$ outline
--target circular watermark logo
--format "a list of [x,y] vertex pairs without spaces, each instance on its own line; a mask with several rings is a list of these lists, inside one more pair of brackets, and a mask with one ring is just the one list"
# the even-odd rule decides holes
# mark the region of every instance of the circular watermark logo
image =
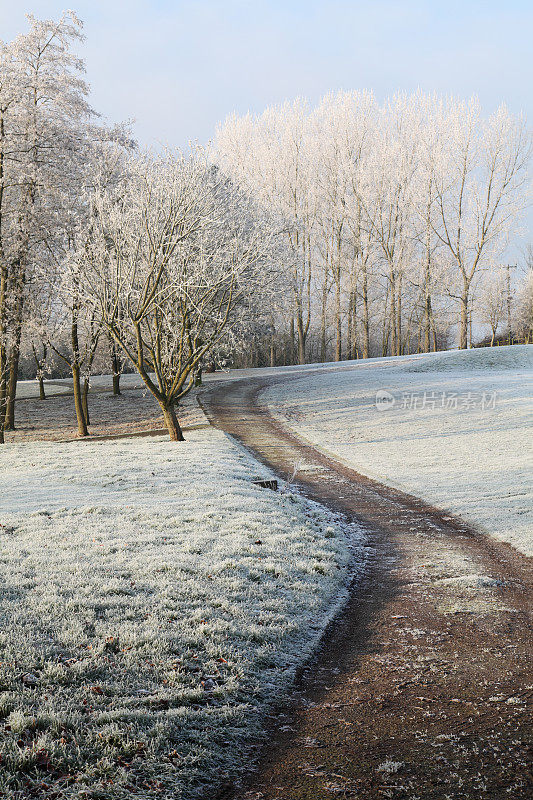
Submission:
[[389,392],[385,390],[377,390],[375,400],[375,405],[378,411],[384,411],[389,409],[393,407],[395,403],[395,397]]

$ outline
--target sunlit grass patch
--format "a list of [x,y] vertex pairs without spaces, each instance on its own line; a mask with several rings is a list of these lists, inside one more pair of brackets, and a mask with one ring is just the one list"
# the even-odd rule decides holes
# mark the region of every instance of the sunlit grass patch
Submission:
[[2,758],[0,794],[7,797],[108,798],[145,797],[194,798],[239,772],[268,707],[278,701],[343,599],[355,542],[330,513],[290,493],[276,493],[251,484],[258,465],[221,434],[211,430],[193,433],[182,446],[162,440],[125,440],[95,444],[22,444],[6,446],[0,457],[5,490],[1,497],[0,590],[0,734]]

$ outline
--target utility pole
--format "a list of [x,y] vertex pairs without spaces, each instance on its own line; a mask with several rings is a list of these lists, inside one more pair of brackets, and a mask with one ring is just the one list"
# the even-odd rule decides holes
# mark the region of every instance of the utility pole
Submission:
[[507,264],[505,268],[506,269],[507,297],[507,318],[508,340],[508,344],[511,345],[512,343],[512,330],[511,307],[512,303],[511,280],[510,273],[511,269],[517,268],[517,265],[513,265]]

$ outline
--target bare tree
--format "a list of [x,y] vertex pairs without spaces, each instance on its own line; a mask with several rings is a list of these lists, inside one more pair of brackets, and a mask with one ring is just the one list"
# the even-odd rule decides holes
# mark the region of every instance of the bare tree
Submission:
[[506,309],[506,281],[505,274],[501,270],[491,274],[483,284],[478,301],[479,312],[481,321],[489,325],[491,330],[491,347],[493,347],[498,328],[504,317]]
[[299,363],[306,363],[306,342],[311,323],[311,301],[316,213],[315,196],[312,190],[312,175],[314,168],[312,159],[313,127],[310,122],[306,103],[298,99],[291,104],[268,108],[260,117],[254,119],[249,115],[242,118],[231,116],[217,132],[216,158],[224,172],[234,181],[255,197],[268,209],[273,210],[285,219],[288,246],[286,265],[291,278],[290,284],[292,303],[291,326],[291,338],[297,337],[297,356]]
[[526,170],[531,151],[531,138],[523,118],[514,118],[503,105],[486,120],[482,119],[478,101],[473,100],[468,103],[450,102],[445,119],[446,138],[439,165],[435,172],[435,183],[439,220],[435,231],[452,258],[457,278],[457,297],[460,305],[459,348],[467,348],[469,305],[472,285],[477,273],[505,243],[505,238],[525,205],[524,191],[527,180]]
[[231,117],[217,130],[216,158],[238,184],[285,217],[295,259],[286,268],[292,274],[294,321],[298,333],[300,361],[309,335],[320,344],[320,358],[368,355],[380,335],[382,353],[398,354],[412,348],[434,350],[450,323],[450,299],[460,307],[460,346],[467,344],[469,322],[478,309],[472,290],[480,273],[494,263],[525,204],[526,167],[532,142],[522,119],[513,117],[503,108],[487,119],[482,117],[477,100],[467,103],[426,94],[398,95],[378,106],[370,93],[342,92],[326,96],[313,111],[303,101],[270,108],[259,116]]
[[533,343],[533,246],[529,244],[525,253],[525,273],[517,288],[516,297],[515,327],[519,337],[520,335],[525,343]]
[[209,164],[203,152],[198,150],[189,156],[171,152],[159,157],[149,153],[133,160],[120,202],[106,188],[95,192],[91,200],[93,210],[87,245],[78,251],[78,260],[88,283],[90,296],[98,303],[104,324],[160,405],[171,439],[181,441],[183,436],[174,405],[193,387],[196,371],[208,353],[221,344],[234,328],[242,325],[253,303],[270,284],[275,260],[272,231],[258,215],[255,207]]
[[37,20],[30,15],[30,33],[18,37],[10,44],[0,46],[1,75],[0,82],[0,377],[0,405],[4,414],[2,429],[15,427],[14,408],[27,285],[37,261],[37,253],[45,238],[50,239],[61,224],[55,199],[62,194],[65,184],[76,180],[76,162],[81,163],[85,140],[86,124],[92,112],[86,102],[87,87],[79,75],[84,66],[71,52],[72,44],[81,38],[79,21],[70,11],[57,22]]

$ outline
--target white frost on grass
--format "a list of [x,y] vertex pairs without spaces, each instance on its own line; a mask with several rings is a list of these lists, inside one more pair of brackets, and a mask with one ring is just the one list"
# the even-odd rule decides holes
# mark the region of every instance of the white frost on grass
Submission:
[[[533,345],[441,352],[420,358],[406,357],[387,362],[362,362],[351,370],[334,373],[311,375],[275,385],[262,394],[262,398],[286,425],[364,474],[423,498],[443,509],[449,510],[529,555],[533,555],[532,424],[531,380],[533,376]],[[381,410],[376,407],[376,392],[385,393],[394,398],[394,405]]]
[[[44,380],[45,390],[47,396],[66,394],[72,393],[72,378],[64,378],[60,379]],[[17,383],[17,400],[33,398],[39,398],[39,386],[36,380],[19,380]],[[90,382],[92,390],[112,390],[113,380],[112,375],[91,376]],[[121,389],[142,388],[143,384],[142,380],[137,373],[126,373],[121,376],[120,383]]]
[[[360,364],[360,361],[347,361],[340,364],[337,362],[317,363],[279,367],[251,368],[247,369],[219,369],[214,373],[208,373],[204,371],[202,378],[203,384],[231,380],[241,380],[245,378],[251,378],[275,376],[281,374],[291,375],[300,373],[305,374],[319,370],[329,370],[336,371]],[[62,394],[69,394],[73,391],[71,378],[44,380],[47,395]],[[17,399],[39,398],[39,384],[34,380],[19,380],[17,384]],[[113,384],[112,374],[90,376],[91,391],[111,391]],[[120,388],[131,389],[144,388],[143,380],[136,372],[122,374],[120,380]],[[383,358],[370,359],[367,363],[371,365],[395,362],[403,357],[387,357]],[[420,354],[409,356],[413,360],[421,358]]]
[[213,795],[217,785],[245,768],[250,740],[260,733],[264,712],[281,698],[328,623],[343,602],[361,534],[354,529],[350,538],[337,517],[292,493],[272,492],[250,483],[262,468],[222,434],[211,429],[189,434],[187,442],[177,445],[161,438],[102,442],[6,444],[0,452],[0,739],[1,745],[0,796],[8,798],[190,798]]
[[408,367],[409,371],[418,372],[448,371],[453,372],[467,372],[491,370],[511,370],[521,372],[525,370],[531,372],[533,368],[533,345],[516,345],[511,346],[479,348],[472,350],[454,350],[438,352],[419,359]]
[[400,762],[391,760],[387,760],[378,765],[375,771],[381,772],[387,774],[394,774],[398,772],[404,766],[404,762]]

